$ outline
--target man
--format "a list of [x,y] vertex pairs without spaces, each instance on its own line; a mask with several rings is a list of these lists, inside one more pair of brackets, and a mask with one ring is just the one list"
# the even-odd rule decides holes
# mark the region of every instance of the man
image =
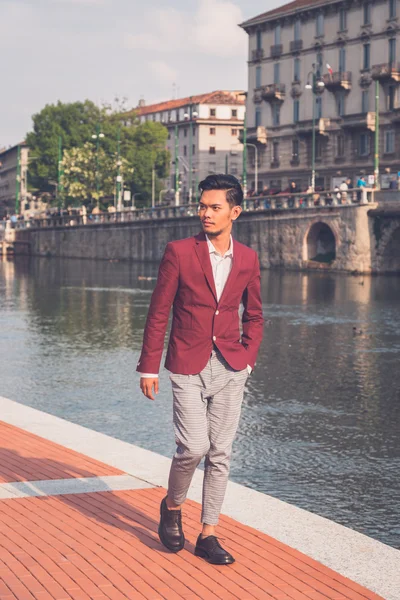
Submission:
[[[140,387],[146,397],[154,401],[154,393],[158,393],[158,373],[170,309],[173,304],[173,319],[165,366],[171,373],[173,397],[173,418],[177,449],[172,461],[168,485],[168,493],[161,503],[159,533],[162,543],[173,552],[179,552],[184,546],[185,539],[182,528],[181,506],[185,500],[194,472],[201,460],[205,456],[202,511],[202,531],[197,540],[195,554],[214,564],[231,564],[235,560],[220,544],[216,535],[216,528],[227,484],[232,446],[239,420],[244,388],[249,373],[253,369],[263,333],[263,323],[259,264],[256,252],[231,238],[232,225],[242,211],[243,191],[237,179],[229,175],[211,175],[200,183],[199,214],[203,232],[195,237],[168,243],[160,266],[157,283],[152,297],[144,333],[143,346],[137,369],[141,374]],[[239,306],[242,301],[244,308],[242,319],[242,335],[239,330]]]

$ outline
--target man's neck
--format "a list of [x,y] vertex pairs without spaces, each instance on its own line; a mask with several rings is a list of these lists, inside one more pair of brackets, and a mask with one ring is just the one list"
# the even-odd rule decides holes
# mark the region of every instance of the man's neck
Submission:
[[222,233],[217,236],[208,236],[208,238],[211,242],[214,247],[219,254],[223,255],[230,249],[231,237],[231,231],[227,231]]

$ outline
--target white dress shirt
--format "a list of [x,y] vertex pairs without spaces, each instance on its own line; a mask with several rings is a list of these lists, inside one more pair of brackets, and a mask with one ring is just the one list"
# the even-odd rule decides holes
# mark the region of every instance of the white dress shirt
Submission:
[[[223,291],[232,268],[233,262],[233,246],[232,235],[230,238],[230,245],[227,251],[223,255],[218,252],[207,235],[206,237],[212,269],[215,287],[218,301],[220,300]],[[139,373],[141,377],[152,378],[158,377],[158,374]],[[248,364],[248,370],[251,374],[251,368]]]

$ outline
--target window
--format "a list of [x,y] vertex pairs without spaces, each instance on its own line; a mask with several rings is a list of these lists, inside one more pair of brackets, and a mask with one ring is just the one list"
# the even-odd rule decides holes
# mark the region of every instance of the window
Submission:
[[256,88],[260,88],[261,86],[261,66],[257,66],[256,69],[255,76],[256,81],[255,86]]
[[260,30],[258,30],[256,34],[256,40],[257,50],[261,50],[262,48],[262,34]]
[[344,116],[345,114],[345,93],[343,92],[339,92],[336,97],[337,111],[338,116]]
[[317,137],[315,143],[315,159],[317,160],[321,160],[322,158],[322,142],[321,137]]
[[184,128],[184,137],[187,137],[188,128]]
[[363,89],[361,98],[362,102],[361,112],[364,114],[368,112],[369,110],[369,90],[364,90]]
[[255,117],[255,126],[256,128],[260,126],[261,126],[261,110],[260,108],[256,108]]
[[192,155],[195,155],[196,149],[196,147],[194,143],[192,146]]
[[391,19],[396,17],[396,6],[397,0],[389,0],[389,18]]
[[216,129],[215,127],[211,127],[209,131],[210,135],[216,135]]
[[237,118],[238,114],[238,113],[237,109],[232,109],[231,113],[231,117],[233,118]]
[[281,25],[279,24],[275,26],[274,33],[274,44],[277,45],[281,44]]
[[299,158],[299,140],[295,138],[295,139],[292,140],[292,160],[298,160]]
[[299,121],[300,108],[300,104],[299,99],[294,99],[293,104],[293,122],[296,123]]
[[184,144],[183,151],[184,156],[187,156],[187,146],[185,145]]
[[300,82],[300,77],[301,63],[300,58],[295,58],[294,61],[294,81],[296,82]]
[[316,22],[316,36],[319,37],[324,35],[324,15],[321,13],[317,15]]
[[216,154],[216,147],[214,146],[210,146],[209,149],[209,154]]
[[342,48],[339,48],[339,71],[340,73],[344,73],[346,70],[346,50],[343,46]]
[[345,138],[343,134],[339,134],[336,139],[336,156],[339,157],[343,157],[345,154]]
[[274,66],[274,82],[275,84],[279,84],[280,82],[280,63],[275,63]]
[[211,108],[210,111],[210,117],[215,117],[216,115],[216,110],[215,108]]
[[347,28],[347,12],[345,8],[341,8],[339,12],[339,31],[342,32],[346,30]]
[[315,110],[316,118],[318,119],[322,118],[322,98],[323,97],[319,96],[315,98]]
[[397,86],[395,85],[389,85],[387,89],[387,110],[390,111],[394,110],[394,109],[398,108],[398,95]]
[[390,64],[394,64],[396,61],[396,38],[393,38],[389,39],[389,54],[388,61]]
[[368,1],[364,3],[363,8],[363,25],[369,25],[371,22],[371,3],[372,2]]
[[237,175],[238,173],[238,167],[237,163],[233,162],[232,162],[230,166],[230,173],[233,175]]
[[294,23],[294,39],[295,41],[299,41],[301,38],[301,24],[300,19],[296,19]]
[[231,135],[237,137],[238,133],[238,129],[234,128],[232,128],[231,131]]
[[216,163],[214,162],[210,162],[209,165],[209,173],[212,174],[216,172]]
[[385,142],[384,143],[384,152],[387,153],[394,153],[395,149],[395,132],[394,130],[390,130],[385,132],[384,137]]
[[368,43],[363,45],[363,70],[370,69],[370,44]]
[[274,141],[272,145],[272,162],[277,163],[279,162],[279,143],[278,141]]
[[369,154],[370,150],[370,138],[368,133],[361,133],[359,137],[359,146],[358,148],[360,157],[361,156],[365,156]]
[[280,104],[275,103],[275,104],[272,105],[272,123],[274,127],[279,126],[280,124]]

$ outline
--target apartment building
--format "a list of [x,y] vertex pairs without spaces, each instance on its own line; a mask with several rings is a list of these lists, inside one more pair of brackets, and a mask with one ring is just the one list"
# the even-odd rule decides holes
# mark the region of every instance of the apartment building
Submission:
[[[245,110],[245,93],[241,91],[228,91],[219,90],[210,93],[172,100],[146,106],[142,100],[134,112],[141,122],[152,121],[162,123],[168,130],[168,138],[167,147],[171,155],[170,175],[165,185],[171,196],[175,194],[176,173],[178,173],[178,197],[183,203],[195,199],[198,183],[208,175],[213,173],[228,172],[238,177],[242,176],[242,161],[243,147],[239,139],[243,129]],[[177,170],[175,158],[177,156],[178,166]]]
[[24,141],[16,146],[0,149],[0,218],[6,215],[16,212],[20,213],[23,209],[28,196],[27,187],[28,158],[29,150]]
[[[286,188],[292,179],[304,189],[311,182],[313,111],[315,126],[315,151],[316,185],[324,189],[332,188],[346,177],[351,177],[354,182],[361,173],[372,181],[374,165],[376,121],[375,116],[376,92],[378,92],[379,128],[377,139],[379,143],[379,174],[381,187],[387,187],[400,170],[400,101],[399,97],[400,75],[400,11],[399,0],[296,0],[251,19],[241,25],[249,37],[247,117],[248,131],[247,139],[258,147],[259,188]],[[249,188],[254,187],[254,150],[249,148],[248,178]],[[267,144],[260,143],[258,133],[260,127],[266,127]]]

